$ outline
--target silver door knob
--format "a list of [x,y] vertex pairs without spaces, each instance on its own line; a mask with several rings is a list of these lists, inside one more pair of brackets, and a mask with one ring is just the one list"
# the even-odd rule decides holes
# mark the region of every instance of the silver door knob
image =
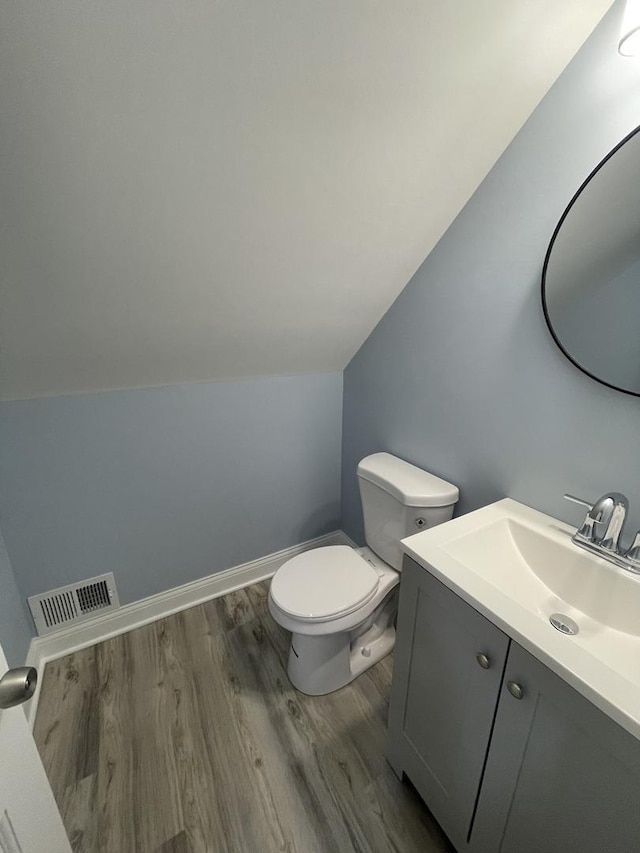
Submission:
[[0,681],[0,709],[6,709],[21,704],[31,698],[36,690],[37,678],[37,670],[33,667],[20,667],[11,669],[7,671]]
[[520,685],[510,680],[507,684],[507,688],[509,692],[515,699],[520,700],[524,697],[524,690]]
[[480,667],[484,669],[489,669],[491,665],[491,660],[486,654],[482,653],[478,653],[476,656],[476,660]]

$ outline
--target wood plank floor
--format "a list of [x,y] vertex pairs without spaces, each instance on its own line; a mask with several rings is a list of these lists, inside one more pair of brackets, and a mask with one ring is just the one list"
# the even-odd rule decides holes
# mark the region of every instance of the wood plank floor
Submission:
[[326,697],[307,697],[293,690],[286,676],[289,635],[272,620],[267,608],[267,582],[230,594],[46,665],[34,734],[75,852],[92,853],[331,853],[454,853],[411,785],[399,783],[383,756],[392,658],[385,659],[347,687]]

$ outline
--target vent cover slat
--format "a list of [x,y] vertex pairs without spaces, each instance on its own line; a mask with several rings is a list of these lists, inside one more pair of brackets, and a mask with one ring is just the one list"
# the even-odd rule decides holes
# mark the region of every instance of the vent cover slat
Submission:
[[54,613],[54,619],[56,623],[60,623],[65,621],[61,612],[58,597],[57,595],[53,596],[51,601]]
[[73,596],[69,591],[65,595],[65,601],[67,606],[69,618],[74,618],[77,614],[77,610]]
[[77,610],[73,596],[70,592],[66,594],[69,603],[69,607],[72,618],[77,615]]
[[30,597],[28,601],[39,636],[62,628],[118,608],[120,606],[113,573],[106,574]]

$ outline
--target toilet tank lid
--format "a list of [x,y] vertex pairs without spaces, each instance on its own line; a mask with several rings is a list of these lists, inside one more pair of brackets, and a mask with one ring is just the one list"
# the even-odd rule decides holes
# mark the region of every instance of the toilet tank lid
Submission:
[[359,464],[357,471],[358,477],[373,483],[389,493],[404,505],[418,507],[437,507],[450,506],[458,501],[459,491],[456,486],[384,451],[364,457]]

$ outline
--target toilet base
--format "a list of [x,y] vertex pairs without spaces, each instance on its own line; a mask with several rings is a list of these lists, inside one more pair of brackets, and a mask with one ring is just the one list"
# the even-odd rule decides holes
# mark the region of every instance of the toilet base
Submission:
[[348,684],[392,651],[395,644],[395,618],[397,611],[397,589],[395,589],[372,616],[351,632],[341,632],[323,635],[292,634],[288,665],[288,675],[293,686],[301,692],[310,695],[322,695],[333,692]]

